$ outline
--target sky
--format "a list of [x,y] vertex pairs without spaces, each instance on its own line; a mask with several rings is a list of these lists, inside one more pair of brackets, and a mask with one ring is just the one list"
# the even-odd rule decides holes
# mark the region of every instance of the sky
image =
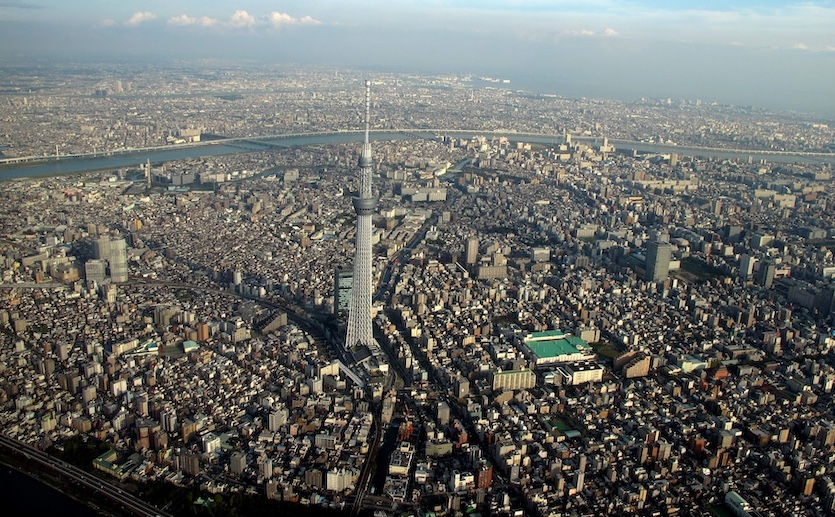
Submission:
[[802,111],[835,118],[835,1],[713,0],[117,0],[0,0],[0,61],[40,58],[104,60],[221,59],[294,64],[334,65],[405,72],[474,74],[510,79],[512,87],[565,95],[629,100],[643,97],[689,99]]

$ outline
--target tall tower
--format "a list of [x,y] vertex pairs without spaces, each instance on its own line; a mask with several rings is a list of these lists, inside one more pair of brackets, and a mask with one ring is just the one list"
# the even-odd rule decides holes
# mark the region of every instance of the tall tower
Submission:
[[352,200],[357,217],[356,230],[356,248],[353,269],[353,283],[345,346],[349,349],[357,345],[365,345],[373,350],[375,346],[373,338],[371,315],[372,291],[372,216],[376,209],[377,201],[372,194],[372,153],[369,139],[370,125],[370,81],[366,80],[365,137],[359,160],[358,193]]

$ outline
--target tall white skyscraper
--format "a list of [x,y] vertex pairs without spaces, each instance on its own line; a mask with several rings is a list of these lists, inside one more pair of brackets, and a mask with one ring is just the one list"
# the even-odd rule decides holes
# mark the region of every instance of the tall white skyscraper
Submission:
[[356,234],[356,248],[353,269],[353,283],[345,346],[349,349],[358,345],[365,345],[373,350],[375,346],[373,336],[371,315],[372,293],[372,217],[376,209],[377,201],[372,194],[372,168],[373,164],[371,146],[369,139],[370,125],[370,81],[366,81],[365,137],[359,161],[358,193],[352,200],[357,215]]

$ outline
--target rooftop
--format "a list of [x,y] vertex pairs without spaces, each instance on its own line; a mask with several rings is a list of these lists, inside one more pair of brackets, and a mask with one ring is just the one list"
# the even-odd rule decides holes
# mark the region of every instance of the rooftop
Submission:
[[[581,349],[589,347],[583,340],[575,336],[565,336],[561,331],[546,331],[548,332],[533,333],[534,339],[525,338],[525,344],[538,358],[550,358],[568,355],[579,354]],[[555,339],[543,339],[536,334],[544,335],[547,334],[554,336],[560,336]]]

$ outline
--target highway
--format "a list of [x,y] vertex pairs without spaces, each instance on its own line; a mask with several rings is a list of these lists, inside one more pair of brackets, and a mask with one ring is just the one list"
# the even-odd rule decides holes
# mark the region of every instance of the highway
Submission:
[[53,457],[46,453],[17,440],[0,433],[0,446],[4,447],[17,454],[25,456],[27,460],[34,462],[42,468],[46,468],[100,496],[106,497],[122,508],[126,514],[144,517],[172,517],[168,513],[149,504],[135,496],[92,475],[72,465]]

